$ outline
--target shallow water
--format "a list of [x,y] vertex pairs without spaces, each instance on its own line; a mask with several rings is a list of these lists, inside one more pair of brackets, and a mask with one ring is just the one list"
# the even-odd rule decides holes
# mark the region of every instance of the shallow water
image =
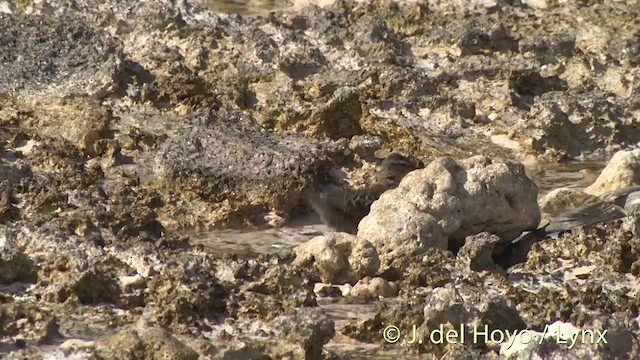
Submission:
[[293,5],[293,0],[203,0],[203,2],[206,6],[214,11],[224,13],[231,13],[245,15],[256,15],[268,13],[269,11],[282,10],[289,8]]
[[314,214],[298,218],[288,225],[278,229],[252,230],[218,230],[200,233],[190,236],[190,243],[194,245],[201,245],[215,256],[220,257],[226,254],[235,254],[242,258],[249,258],[256,257],[261,254],[283,254],[297,245],[305,242],[314,237],[330,231],[329,227],[321,223],[319,218]]
[[[244,258],[255,257],[261,254],[272,253],[282,254],[294,247],[330,230],[326,225],[322,224],[317,216],[311,215],[295,219],[293,222],[279,229],[253,230],[249,231],[237,230],[219,230],[201,233],[191,236],[190,240],[191,244],[200,244],[217,256],[221,257],[225,254],[234,254]],[[571,162],[571,163],[547,165],[537,165],[525,167],[527,174],[539,186],[539,198],[555,188],[566,187],[582,189],[592,183],[604,167],[607,162]]]
[[[331,5],[336,0],[199,0],[208,8],[216,12],[220,13],[237,14],[245,16],[263,16],[273,11],[296,11],[308,6],[313,5],[324,7]],[[367,1],[365,0],[355,0],[358,1]]]

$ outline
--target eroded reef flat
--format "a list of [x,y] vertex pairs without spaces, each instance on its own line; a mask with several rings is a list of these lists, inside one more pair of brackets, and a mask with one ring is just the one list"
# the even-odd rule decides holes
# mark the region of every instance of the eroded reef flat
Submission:
[[[638,358],[638,313],[639,233],[635,215],[581,227],[533,244],[520,263],[505,270],[492,262],[492,249],[524,230],[534,230],[541,216],[536,200],[539,191],[517,161],[548,163],[571,159],[604,159],[640,143],[640,21],[640,7],[636,1],[337,1],[331,5],[251,17],[215,13],[192,1],[0,1],[0,329],[0,352],[14,359],[44,357],[211,359],[326,359],[355,356],[339,345],[346,337],[380,346],[367,356],[389,352],[436,358],[529,358],[551,353],[558,358]],[[305,211],[304,194],[330,181],[365,190],[383,154],[398,152],[422,160],[427,166],[412,173],[378,200],[355,234],[325,233],[285,255],[265,254],[252,259],[214,257],[207,249],[188,243],[192,231],[231,228],[278,228]],[[608,345],[581,344],[572,350],[549,339],[536,346],[509,348],[490,342],[458,344],[386,344],[382,332],[389,323],[425,334],[441,325],[488,324],[492,329],[540,331],[557,320],[574,324],[563,328],[569,334],[588,329],[608,330]],[[596,187],[575,197],[597,196],[639,182],[638,152],[621,152]],[[337,324],[325,305],[375,304],[374,316]]]

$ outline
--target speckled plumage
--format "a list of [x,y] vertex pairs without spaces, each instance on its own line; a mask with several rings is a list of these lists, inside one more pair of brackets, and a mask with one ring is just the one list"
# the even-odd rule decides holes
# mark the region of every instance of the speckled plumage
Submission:
[[592,225],[632,215],[638,216],[640,209],[640,186],[630,186],[588,200],[577,208],[563,213],[552,219],[549,223],[534,231],[526,233],[514,241],[504,244],[499,248],[494,250],[494,254],[498,254],[499,264],[506,268],[525,261],[528,253],[533,244],[553,234],[570,230],[576,227]]
[[372,203],[378,199],[383,192],[396,187],[404,176],[411,171],[424,166],[421,162],[416,163],[397,153],[392,153],[381,162],[381,167],[376,177],[376,182],[371,187],[356,191],[343,189],[334,191],[316,192],[309,193],[307,197],[308,202],[324,223],[338,231],[355,233],[360,220],[368,214]]
[[569,230],[575,227],[589,225],[621,218],[625,217],[640,208],[640,186],[631,186],[611,192],[589,200],[579,207],[575,209],[561,214],[553,219],[545,228],[545,233],[551,233]]

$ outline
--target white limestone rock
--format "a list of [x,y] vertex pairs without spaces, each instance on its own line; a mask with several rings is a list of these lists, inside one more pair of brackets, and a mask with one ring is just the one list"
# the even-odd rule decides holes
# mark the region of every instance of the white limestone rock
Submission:
[[598,196],[620,189],[634,185],[640,184],[640,149],[629,151],[620,151],[615,154],[592,185],[586,188],[584,192],[594,196]]
[[369,240],[376,248],[383,264],[389,264],[398,257],[422,253],[430,247],[444,248],[462,246],[465,237],[485,231],[497,235],[503,240],[512,240],[524,230],[534,230],[540,222],[540,212],[537,202],[538,187],[526,176],[523,165],[515,161],[497,160],[484,156],[475,156],[458,162],[449,156],[436,159],[425,168],[411,172],[403,179],[397,188],[386,192],[371,207],[370,213],[359,223],[358,237]]
[[322,282],[335,284],[354,283],[366,276],[375,274],[379,268],[380,262],[375,247],[368,241],[359,238],[352,234],[336,232],[332,232],[314,238],[295,248],[296,258],[294,262],[300,266],[312,266]]
[[395,283],[387,281],[388,280],[378,277],[365,277],[357,283],[351,290],[349,294],[351,296],[380,296],[389,298],[390,297],[396,297],[398,294],[398,289]]

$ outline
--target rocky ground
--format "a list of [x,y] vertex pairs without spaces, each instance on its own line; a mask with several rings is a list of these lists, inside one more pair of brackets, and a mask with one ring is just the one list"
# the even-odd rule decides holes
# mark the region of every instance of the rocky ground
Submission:
[[[0,353],[11,359],[345,359],[357,356],[335,343],[372,344],[376,347],[363,357],[631,359],[639,356],[640,227],[635,216],[577,228],[536,242],[519,262],[498,251],[525,230],[535,230],[540,221],[582,200],[640,182],[640,152],[621,151],[585,193],[565,188],[538,201],[538,186],[527,177],[523,163],[545,165],[580,158],[582,160],[605,160],[618,151],[635,148],[640,140],[640,7],[636,1],[339,1],[326,7],[312,7],[258,17],[215,13],[191,1],[0,1]],[[199,230],[276,228],[309,211],[302,196],[310,189],[332,181],[340,185],[365,189],[382,156],[395,151],[421,159],[427,166],[408,174],[396,189],[384,193],[360,224],[357,234],[326,233],[282,255],[264,254],[256,258],[216,257],[204,247],[190,244],[190,235]],[[339,323],[326,309],[337,305],[370,305],[373,314]],[[430,336],[437,330],[457,330],[456,336],[439,343]],[[498,335],[516,332],[519,341],[501,341]],[[495,337],[474,337],[474,325]]]

